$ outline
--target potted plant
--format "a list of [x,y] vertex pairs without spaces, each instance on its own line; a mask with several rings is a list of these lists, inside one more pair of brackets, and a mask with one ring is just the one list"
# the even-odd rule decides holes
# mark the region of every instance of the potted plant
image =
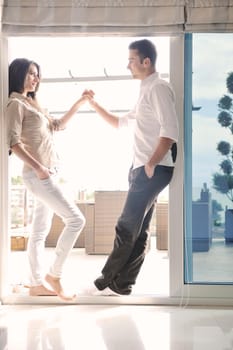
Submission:
[[[233,203],[233,145],[226,141],[220,141],[217,145],[217,149],[219,153],[224,157],[220,164],[220,171],[215,173],[213,176],[213,186],[215,190],[227,196],[227,198]],[[228,129],[233,137],[233,76],[233,72],[228,74],[226,81],[227,94],[220,98],[218,105],[219,110],[218,119],[219,124],[223,127]],[[233,209],[226,208],[225,215],[225,239],[226,243],[233,243]]]

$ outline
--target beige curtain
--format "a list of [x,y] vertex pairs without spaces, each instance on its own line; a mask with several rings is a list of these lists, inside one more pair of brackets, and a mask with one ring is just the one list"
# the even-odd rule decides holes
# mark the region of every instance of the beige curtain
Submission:
[[0,0],[0,31],[1,33],[2,25],[2,16],[3,4],[3,0]]
[[10,34],[19,33],[48,33],[52,34],[71,33],[83,35],[92,33],[127,34],[146,35],[154,33],[210,32],[229,32],[233,31],[233,0],[4,0],[0,0],[0,15],[3,2],[2,25],[3,31]]
[[3,31],[10,33],[27,33],[31,32],[50,33],[64,33],[68,32],[77,34],[92,33],[128,33],[147,34],[153,32],[171,33],[172,32],[182,32],[184,23],[184,12],[185,0],[84,0],[5,0],[3,12]]
[[233,32],[233,0],[187,0],[186,3],[186,14],[185,31],[192,32]]

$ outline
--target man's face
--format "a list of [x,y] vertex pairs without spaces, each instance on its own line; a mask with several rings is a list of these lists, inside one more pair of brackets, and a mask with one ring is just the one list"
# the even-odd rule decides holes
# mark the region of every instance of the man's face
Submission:
[[141,60],[138,54],[138,51],[133,49],[134,50],[129,50],[129,55],[127,68],[130,70],[133,77],[133,78],[142,80],[143,79],[145,78],[146,74],[145,58],[141,63]]

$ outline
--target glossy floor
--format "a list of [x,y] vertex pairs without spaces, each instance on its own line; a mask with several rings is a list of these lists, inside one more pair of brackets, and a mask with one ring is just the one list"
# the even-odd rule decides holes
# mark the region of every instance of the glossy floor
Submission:
[[9,306],[0,306],[0,350],[87,350],[91,349],[102,350],[187,350],[233,350],[233,309],[213,308],[205,309],[201,308],[145,306],[78,305],[53,305],[41,306],[37,305]]

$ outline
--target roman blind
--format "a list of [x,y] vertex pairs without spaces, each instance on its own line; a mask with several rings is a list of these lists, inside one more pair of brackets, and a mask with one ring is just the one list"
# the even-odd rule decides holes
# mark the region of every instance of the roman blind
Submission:
[[2,18],[2,14],[3,4],[3,0],[0,0],[0,31],[1,33],[1,29],[2,25],[1,26]]
[[64,33],[68,32],[77,34],[94,33],[122,33],[133,32],[137,34],[145,34],[151,32],[182,32],[184,23],[184,12],[185,0],[72,0],[4,0],[2,24],[4,32],[13,33],[27,33],[31,32],[50,33]]
[[83,35],[92,33],[101,34],[101,33],[110,34],[132,33],[140,35],[146,35],[150,33],[172,33],[195,32],[231,32],[233,29],[233,0],[0,0],[0,16],[2,8],[2,31],[8,33],[26,33],[52,34],[71,33]]
[[185,31],[194,32],[229,32],[233,31],[233,0],[190,0],[186,2],[186,12]]

